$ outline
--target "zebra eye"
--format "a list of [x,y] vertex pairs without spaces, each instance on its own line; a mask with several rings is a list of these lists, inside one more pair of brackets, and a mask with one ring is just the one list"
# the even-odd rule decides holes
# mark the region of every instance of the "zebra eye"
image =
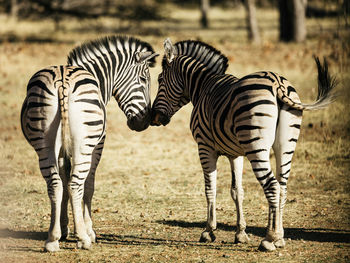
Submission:
[[140,76],[140,81],[144,83],[148,82],[147,81],[147,78],[143,76]]

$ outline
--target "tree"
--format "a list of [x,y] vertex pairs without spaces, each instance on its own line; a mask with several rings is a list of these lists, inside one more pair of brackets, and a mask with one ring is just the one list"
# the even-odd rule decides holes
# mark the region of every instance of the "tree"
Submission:
[[201,0],[201,24],[203,28],[207,28],[209,27],[208,18],[208,13],[210,6],[210,0]]
[[280,26],[280,40],[282,41],[289,42],[293,41],[297,42],[301,42],[306,39],[306,35],[305,16],[306,12],[307,0],[279,0]]
[[257,22],[256,15],[255,0],[244,0],[244,6],[246,10],[246,16],[248,31],[248,38],[254,43],[259,44],[260,42],[260,37],[259,30]]
[[17,0],[11,0],[11,9],[10,13],[12,18],[16,20],[18,16],[18,6],[19,4]]

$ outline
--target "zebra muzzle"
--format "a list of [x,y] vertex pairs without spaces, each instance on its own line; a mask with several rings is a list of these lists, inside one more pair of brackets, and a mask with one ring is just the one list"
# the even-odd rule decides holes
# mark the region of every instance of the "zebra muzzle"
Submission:
[[170,121],[170,118],[163,113],[157,111],[152,113],[152,119],[150,125],[153,126],[158,126],[163,125],[163,126],[167,125]]
[[160,126],[161,124],[159,120],[159,118],[160,114],[158,113],[156,113],[154,117],[154,119],[153,117],[150,125],[153,126]]

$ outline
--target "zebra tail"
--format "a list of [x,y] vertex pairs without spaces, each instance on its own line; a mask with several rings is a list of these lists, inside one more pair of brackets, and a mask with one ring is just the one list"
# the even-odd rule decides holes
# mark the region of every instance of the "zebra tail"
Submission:
[[314,58],[317,66],[318,72],[318,93],[317,98],[315,102],[311,104],[307,104],[301,103],[293,87],[293,93],[294,99],[286,92],[285,88],[280,87],[277,91],[277,95],[280,100],[287,104],[291,107],[298,110],[317,110],[322,109],[326,107],[330,104],[336,99],[337,95],[333,90],[334,90],[338,83],[338,82],[334,76],[331,76],[328,70],[328,64],[326,59],[324,57],[324,63],[322,64],[319,59],[316,55]]
[[62,82],[59,82],[57,89],[58,90],[59,104],[61,115],[61,123],[62,143],[64,153],[67,157],[71,156],[71,137],[69,124],[68,103],[68,89],[64,86]]
[[325,57],[323,65],[321,63],[318,57],[314,57],[317,66],[318,72],[318,93],[317,98],[315,103],[311,104],[300,104],[303,106],[304,110],[315,110],[322,109],[326,107],[330,104],[336,99],[337,95],[334,91],[333,93],[334,88],[338,85],[338,83],[337,79],[333,76],[331,76],[328,70],[328,63]]
[[338,83],[337,79],[333,76],[331,76],[328,70],[328,63],[325,57],[324,60],[323,65],[320,61],[318,57],[314,56],[318,71],[318,93],[317,98],[315,103],[311,104],[305,104],[301,103],[302,109],[305,110],[317,110],[322,109],[326,107],[330,104],[335,101],[337,95],[334,91],[335,87],[339,84]]

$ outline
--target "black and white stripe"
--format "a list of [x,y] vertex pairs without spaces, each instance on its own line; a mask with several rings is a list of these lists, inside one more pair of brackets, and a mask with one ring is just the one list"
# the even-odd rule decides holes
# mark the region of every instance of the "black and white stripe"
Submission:
[[[223,155],[227,156],[231,164],[232,176],[231,194],[237,207],[237,225],[236,242],[246,242],[248,238],[245,232],[246,224],[243,216],[242,205],[244,195],[242,185],[243,155],[248,158],[255,174],[264,191],[269,204],[269,215],[267,235],[261,244],[261,249],[272,250],[276,247],[284,246],[282,219],[283,209],[286,199],[287,183],[290,172],[292,158],[299,135],[303,110],[315,110],[323,108],[330,104],[335,97],[330,93],[335,86],[335,82],[329,75],[326,60],[323,66],[316,58],[317,65],[319,72],[319,95],[316,102],[310,105],[302,104],[294,88],[285,78],[272,72],[258,72],[239,79],[224,72],[227,67],[227,60],[220,52],[209,46],[200,42],[189,41],[193,50],[198,50],[206,56],[193,55],[187,50],[183,55],[180,50],[167,39],[165,43],[165,55],[163,59],[162,71],[159,77],[159,89],[153,105],[152,120],[152,125],[166,125],[174,114],[187,102],[191,101],[194,107],[192,112],[190,125],[193,136],[198,145],[199,158],[204,172],[205,186],[208,208],[208,217],[206,230],[202,234],[200,240],[204,242],[213,241],[215,237],[213,232],[216,228],[215,200],[216,196],[216,164],[218,156]],[[269,157],[271,147],[276,155],[277,168],[276,175],[272,172]],[[221,64],[222,71],[213,70],[210,65]]]
[[78,239],[78,246],[83,248],[88,249],[95,240],[95,234],[92,228],[91,211],[91,202],[94,190],[94,178],[96,169],[100,160],[104,144],[106,129],[106,113],[105,108],[111,96],[115,97],[120,107],[127,117],[129,127],[134,130],[139,131],[146,129],[150,121],[150,85],[149,64],[154,64],[154,52],[149,44],[133,38],[123,37],[109,37],[90,42],[74,49],[68,57],[69,66],[56,66],[45,68],[34,74],[27,86],[27,95],[23,104],[21,114],[21,122],[23,134],[38,154],[41,173],[46,181],[49,197],[51,201],[51,221],[48,238],[45,244],[46,251],[57,251],[59,247],[58,239],[68,237],[68,227],[67,202],[71,199],[74,221],[75,232]]

